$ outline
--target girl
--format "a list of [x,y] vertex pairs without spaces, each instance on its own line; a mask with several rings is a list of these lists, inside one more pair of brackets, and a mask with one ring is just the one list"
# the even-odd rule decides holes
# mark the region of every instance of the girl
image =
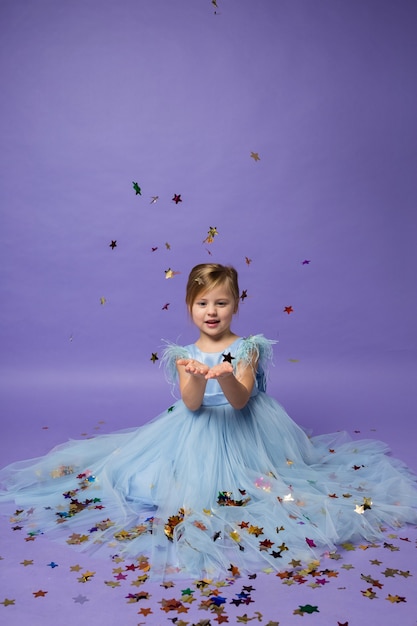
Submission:
[[61,445],[42,458],[13,464],[0,473],[4,489],[0,499],[17,502],[18,510],[11,522],[26,526],[31,534],[46,533],[83,549],[147,559],[154,579],[177,573],[189,577],[217,577],[267,568],[284,569],[293,559],[310,561],[344,541],[374,540],[381,536],[383,527],[417,521],[417,494],[414,476],[401,462],[386,456],[387,447],[379,441],[350,441],[345,433],[309,438],[264,390],[273,342],[259,335],[240,338],[230,328],[239,303],[238,277],[234,268],[215,264],[200,264],[192,269],[187,284],[186,305],[199,334],[197,341],[186,347],[168,344],[163,358],[170,380],[178,382],[182,398],[160,416],[140,428]]

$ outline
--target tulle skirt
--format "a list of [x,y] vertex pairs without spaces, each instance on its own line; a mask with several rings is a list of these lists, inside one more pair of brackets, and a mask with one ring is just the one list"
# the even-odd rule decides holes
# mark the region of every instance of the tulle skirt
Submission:
[[2,511],[7,508],[12,523],[33,536],[43,534],[82,550],[112,557],[146,558],[154,578],[178,575],[185,577],[220,577],[234,572],[249,573],[267,568],[282,570],[295,560],[312,561],[344,542],[373,541],[381,537],[384,529],[417,522],[417,500],[416,477],[404,464],[388,455],[389,450],[384,443],[373,440],[352,441],[345,432],[309,438],[276,401],[260,391],[241,411],[226,404],[189,411],[181,400],[144,426],[80,441],[70,441],[55,448],[45,456],[12,464],[0,472],[0,500]]

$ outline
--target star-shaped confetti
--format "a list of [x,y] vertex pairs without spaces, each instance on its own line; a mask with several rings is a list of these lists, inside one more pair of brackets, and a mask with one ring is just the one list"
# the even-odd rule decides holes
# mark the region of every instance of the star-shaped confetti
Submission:
[[10,606],[15,605],[15,599],[11,599],[5,598],[0,604],[4,605],[6,608],[6,606]]
[[401,596],[388,594],[386,600],[390,601],[392,603],[402,603],[406,602],[406,598]]
[[172,200],[175,204],[179,204],[177,203],[182,202],[181,195],[182,194],[174,194]]
[[135,195],[141,195],[141,189],[137,182],[133,182],[133,188],[135,192]]
[[87,597],[83,595],[79,594],[78,596],[74,597],[73,598],[74,602],[82,605],[86,602],[89,601]]
[[158,354],[153,352],[151,357],[150,360],[154,363],[158,360],[159,360]]
[[117,240],[111,240],[111,244],[110,242],[109,247],[111,247],[111,249],[113,249],[117,247]]
[[252,151],[250,155],[250,157],[254,159],[255,163],[256,162],[260,160],[259,154],[258,152],[254,152]]
[[37,592],[33,592],[32,595],[36,598],[40,597],[44,597],[46,596],[48,592],[47,591],[39,590]]
[[223,360],[223,362],[227,362],[231,364],[233,362],[231,361],[235,359],[236,358],[231,355],[230,350],[227,354],[225,353],[222,354]]
[[292,306],[285,306],[283,312],[284,312],[288,314],[291,314],[294,310]]
[[301,606],[301,604],[298,609],[294,611],[294,614],[298,614],[302,615],[305,613],[311,614],[316,612],[318,613],[319,611],[317,606],[313,606],[309,604]]
[[218,232],[216,227],[214,227],[210,226],[208,232],[207,236],[203,241],[203,243],[207,243],[209,244],[213,243],[214,239],[215,236],[218,235]]
[[151,199],[150,203],[153,204],[154,204],[159,200],[159,196],[152,196]]
[[169,270],[165,270],[165,277],[166,279],[170,279],[177,275],[181,273],[179,271],[175,271],[170,268],[167,269]]

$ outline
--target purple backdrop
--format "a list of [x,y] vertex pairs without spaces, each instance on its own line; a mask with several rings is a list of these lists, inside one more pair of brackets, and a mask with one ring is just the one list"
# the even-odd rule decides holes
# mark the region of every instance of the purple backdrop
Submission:
[[[218,0],[218,9],[208,0],[86,0],[1,0],[1,173],[1,388],[3,427],[2,462],[42,452],[68,436],[143,423],[172,401],[161,370],[150,359],[153,352],[161,352],[161,338],[187,343],[196,337],[183,304],[186,276],[193,265],[207,260],[234,264],[240,272],[241,289],[248,292],[233,330],[242,335],[261,332],[278,341],[270,388],[297,421],[315,430],[358,429],[389,441],[407,462],[414,463],[410,427],[415,437],[416,371],[416,112],[417,4],[413,1],[341,0]],[[204,241],[211,226],[218,228],[212,244]],[[180,272],[167,280],[165,270]]]

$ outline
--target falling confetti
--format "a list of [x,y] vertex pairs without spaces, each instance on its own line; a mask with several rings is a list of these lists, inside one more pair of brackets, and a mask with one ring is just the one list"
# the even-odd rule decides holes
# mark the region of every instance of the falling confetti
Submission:
[[174,204],[179,204],[177,203],[182,202],[181,194],[174,194],[172,201],[176,203]]
[[150,204],[154,204],[159,200],[159,196],[152,196],[151,199]]
[[214,239],[215,236],[219,234],[216,227],[211,227],[210,225],[207,236],[203,241],[203,243],[207,243],[209,244],[213,243]]
[[292,306],[286,306],[283,311],[284,312],[288,314],[290,314],[294,311]]
[[159,360],[159,358],[157,354],[158,353],[152,353],[152,355],[150,359],[154,364],[157,360]]
[[133,188],[134,190],[136,195],[141,195],[141,189],[137,182],[133,182]]
[[167,270],[165,270],[165,277],[166,279],[170,279],[177,275],[181,273],[179,271],[175,271],[170,268]]
[[251,152],[250,157],[251,155],[251,159],[252,157],[256,163],[258,161],[260,160],[259,153],[257,152]]
[[112,240],[110,244],[109,243],[109,248],[110,246],[112,250],[117,247],[117,240]]

